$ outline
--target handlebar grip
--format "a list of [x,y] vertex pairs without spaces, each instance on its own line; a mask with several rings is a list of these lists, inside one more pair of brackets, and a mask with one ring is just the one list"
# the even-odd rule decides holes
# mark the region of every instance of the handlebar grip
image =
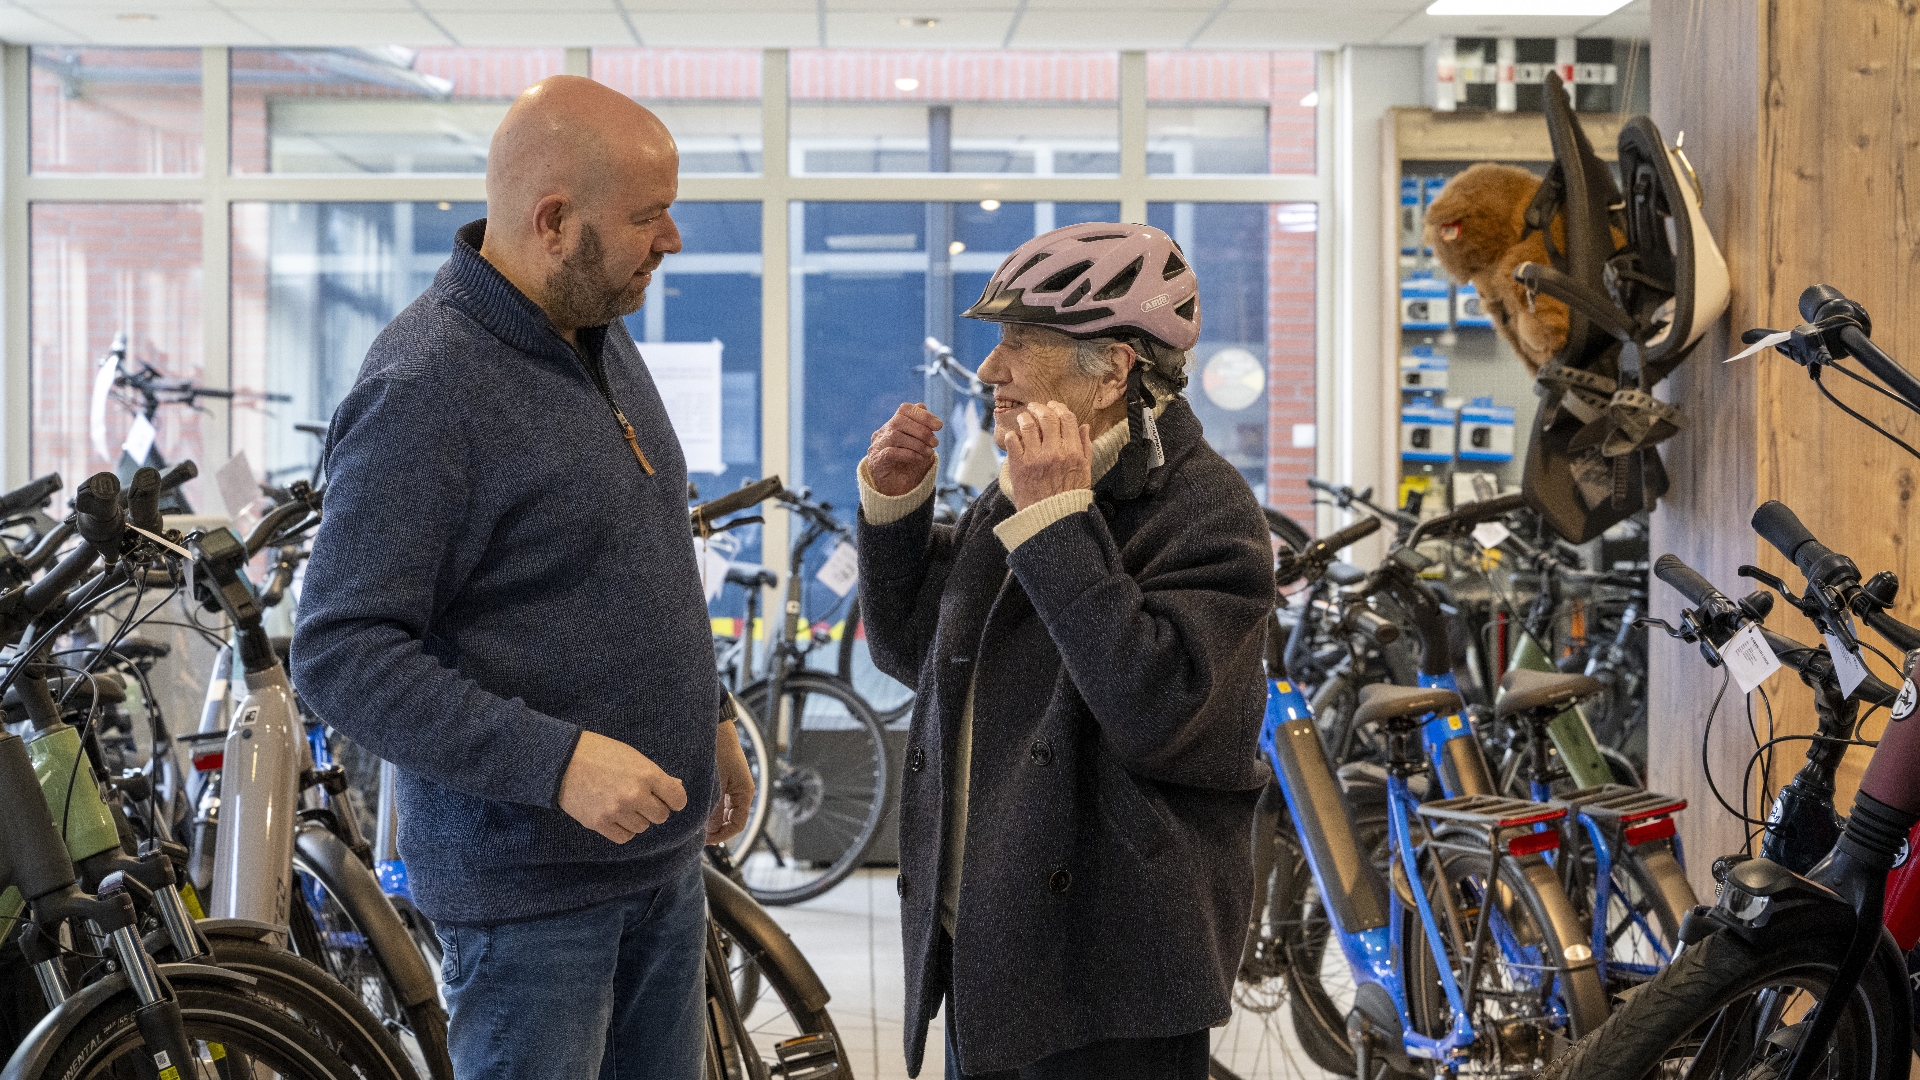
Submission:
[[1661,556],[1655,563],[1654,574],[1660,580],[1675,589],[1694,605],[1704,605],[1716,600],[1727,602],[1727,598],[1709,581],[1670,552]]
[[1524,508],[1526,504],[1524,495],[1519,492],[1467,504],[1456,509],[1449,517],[1464,523],[1475,523],[1499,518]]
[[187,460],[179,463],[171,468],[160,479],[158,490],[163,493],[176,490],[186,482],[195,478],[200,474],[195,461]]
[[63,485],[60,474],[55,473],[37,478],[19,489],[0,496],[0,516],[10,516],[46,506]]
[[1368,516],[1362,518],[1353,524],[1315,541],[1315,545],[1329,554],[1335,553],[1381,529],[1380,519]]
[[1369,610],[1357,609],[1352,619],[1355,628],[1366,634],[1379,644],[1391,644],[1399,638],[1401,631],[1397,624]]
[[1835,287],[1823,284],[1815,284],[1808,287],[1801,295],[1798,301],[1798,311],[1807,322],[1817,322],[1827,314],[1825,310],[1828,305],[1836,302],[1848,304],[1852,303]]
[[769,476],[749,484],[731,493],[694,507],[690,513],[690,519],[695,522],[716,519],[764,501],[780,492],[784,486],[779,476]]
[[[1804,570],[1808,565],[1831,552],[1818,542],[1790,508],[1776,500],[1769,500],[1756,509],[1750,522],[1755,532],[1779,550],[1781,554]],[[1809,545],[1814,545],[1819,550],[1803,561],[1799,554]]]
[[158,508],[160,493],[161,474],[155,468],[143,466],[135,472],[127,489],[127,519],[135,526],[151,532],[159,532],[164,526]]
[[292,522],[308,515],[309,511],[304,503],[290,502],[275,507],[264,516],[244,542],[248,559],[255,555]]
[[113,473],[103,471],[92,476],[82,485],[75,497],[76,527],[83,537],[110,563],[118,561],[125,520],[119,499],[120,485]]

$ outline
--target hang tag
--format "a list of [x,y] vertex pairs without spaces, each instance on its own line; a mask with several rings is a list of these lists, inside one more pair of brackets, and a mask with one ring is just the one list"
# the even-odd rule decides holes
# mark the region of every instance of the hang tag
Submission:
[[706,601],[710,604],[718,598],[726,584],[727,573],[732,564],[727,554],[703,539],[696,539],[695,546]]
[[1845,697],[1850,698],[1869,673],[1857,651],[1847,649],[1835,635],[1827,634],[1825,640],[1835,668],[1836,677]]
[[1784,331],[1765,336],[1741,352],[1722,362],[1728,363],[1748,357],[1761,351],[1783,343],[1790,339],[1792,333]]
[[184,558],[191,560],[192,556],[190,551],[173,543],[159,535],[129,523],[127,527],[139,534],[157,543]]
[[816,575],[816,579],[839,596],[845,597],[858,582],[857,549],[851,543],[841,542]]
[[1915,684],[1910,676],[1903,683],[1895,702],[1890,711],[1890,715],[1893,720],[1903,720],[1914,712],[1917,699],[1920,699],[1920,693],[1916,693]]
[[1768,645],[1757,624],[1749,623],[1718,648],[1721,657],[1743,693],[1750,693],[1782,666],[1780,662]]
[[151,422],[143,414],[135,417],[122,448],[137,466],[145,465],[156,438],[157,433]]
[[1472,536],[1482,548],[1489,550],[1496,548],[1511,535],[1510,530],[1498,521],[1488,521],[1473,527]]

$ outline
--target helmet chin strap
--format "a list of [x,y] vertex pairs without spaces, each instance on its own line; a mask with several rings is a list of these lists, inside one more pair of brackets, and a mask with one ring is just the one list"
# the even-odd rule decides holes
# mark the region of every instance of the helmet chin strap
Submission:
[[1127,420],[1130,440],[1121,451],[1115,467],[1120,472],[1115,494],[1122,499],[1136,498],[1143,489],[1150,471],[1165,464],[1165,456],[1153,413],[1157,403],[1153,393],[1145,384],[1143,377],[1144,365],[1136,364],[1129,373],[1127,383]]

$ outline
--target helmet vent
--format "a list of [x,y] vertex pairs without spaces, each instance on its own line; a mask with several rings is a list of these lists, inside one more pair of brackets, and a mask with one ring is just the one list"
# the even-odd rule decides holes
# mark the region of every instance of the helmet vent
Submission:
[[1127,239],[1126,234],[1102,234],[1098,235],[1088,236],[1077,238],[1084,243],[1090,243],[1104,241]]
[[1091,298],[1096,301],[1110,301],[1124,297],[1133,286],[1143,267],[1145,257],[1139,257],[1134,260],[1097,293]]
[[1077,288],[1062,301],[1061,307],[1071,307],[1077,304],[1087,293],[1091,288],[1091,281],[1083,281]]
[[1162,272],[1163,280],[1171,280],[1187,269],[1187,265],[1178,252],[1170,252]]
[[1009,282],[1016,280],[1048,257],[1047,253],[1043,251],[1034,255],[1011,274],[1006,276],[1005,280]]
[[1082,261],[1053,274],[1038,285],[1035,289],[1035,293],[1052,293],[1064,290],[1078,277],[1092,267],[1092,261]]
[[1175,314],[1185,321],[1193,321],[1198,299],[1197,295],[1188,299],[1175,307]]

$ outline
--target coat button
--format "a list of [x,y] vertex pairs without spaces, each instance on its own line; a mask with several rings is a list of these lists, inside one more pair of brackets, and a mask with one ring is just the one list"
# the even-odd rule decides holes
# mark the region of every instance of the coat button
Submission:
[[1035,740],[1032,745],[1030,752],[1033,762],[1039,766],[1047,766],[1051,764],[1053,756],[1050,746],[1046,740]]
[[909,751],[908,758],[908,767],[911,772],[919,772],[924,768],[925,758],[923,750],[916,746]]
[[905,885],[904,874],[896,874],[896,889],[897,895],[904,897],[905,889]]
[[1065,867],[1055,870],[1048,880],[1049,890],[1057,894],[1066,892],[1071,884],[1071,874]]

